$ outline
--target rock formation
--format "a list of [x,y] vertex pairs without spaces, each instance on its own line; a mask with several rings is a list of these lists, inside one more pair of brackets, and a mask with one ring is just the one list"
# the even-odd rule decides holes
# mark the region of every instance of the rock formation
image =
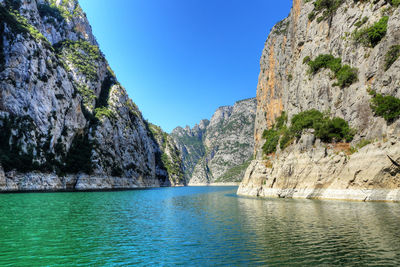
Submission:
[[128,96],[126,90],[121,86],[99,48],[85,14],[76,0],[40,0],[34,1],[0,0],[0,154],[0,190],[25,190],[102,189],[153,186],[165,186],[183,184],[182,174],[174,170],[173,174],[167,173],[171,166],[181,166],[180,158],[171,139],[158,138],[151,129],[156,128],[144,120],[138,108]]
[[[398,1],[387,1],[383,0],[367,1],[343,0],[338,1],[322,0],[313,1],[294,0],[292,10],[287,18],[275,25],[268,37],[261,57],[259,78],[257,90],[257,109],[254,135],[255,147],[255,158],[248,168],[237,194],[263,196],[371,200],[400,200],[400,170],[388,159],[387,154],[398,162],[400,157],[400,101],[400,62],[398,58],[400,54],[400,11]],[[295,115],[313,109],[319,111],[329,118],[337,117],[343,119],[354,131],[351,143],[347,143],[336,135],[328,142],[319,138],[323,126],[319,125],[319,133],[311,129],[305,129],[297,136],[291,135],[289,128]],[[282,144],[285,135],[279,137],[279,131],[264,131],[277,128],[277,118],[281,117],[283,111],[287,116],[287,125],[280,128],[288,132],[286,141]],[[265,153],[264,144],[270,136],[279,138],[281,145],[266,150],[273,153]]]
[[216,183],[240,182],[243,176],[244,172],[251,160],[254,144],[252,136],[254,124],[256,105],[255,97],[237,102],[232,106],[224,106],[217,109],[210,121],[203,120],[191,130],[188,126],[184,129],[180,127],[175,128],[171,135],[177,144],[182,155],[185,175],[189,184],[194,185]]

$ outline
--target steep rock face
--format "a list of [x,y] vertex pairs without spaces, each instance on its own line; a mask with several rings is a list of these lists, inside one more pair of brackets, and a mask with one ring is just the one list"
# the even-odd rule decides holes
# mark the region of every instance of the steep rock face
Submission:
[[[199,126],[195,126],[191,131],[188,127],[184,130],[181,128],[176,128],[171,135],[182,144],[178,148],[188,151],[195,150],[197,154],[191,154],[190,165],[191,169],[187,168],[187,178],[192,185],[199,184],[206,184],[218,182],[239,182],[241,179],[245,170],[249,163],[252,156],[253,146],[253,134],[256,104],[255,98],[237,101],[234,106],[226,106],[218,108],[212,117],[209,123],[202,122]],[[185,156],[183,160],[185,163]]]
[[181,153],[172,137],[166,133],[159,127],[153,124],[149,124],[149,128],[151,132],[152,136],[155,141],[157,145],[156,150],[156,163],[157,168],[156,171],[158,177],[165,177],[169,179],[164,181],[164,184],[169,185],[177,186],[178,185],[186,185],[186,180],[184,176],[184,170]]
[[0,46],[0,139],[1,165],[5,172],[0,190],[38,190],[117,188],[170,185],[167,173],[158,172],[165,167],[159,165],[156,156],[160,149],[136,105],[129,98],[125,90],[118,82],[97,44],[85,15],[76,0],[48,0],[28,1],[5,0],[0,2],[1,19],[0,24],[1,39]]
[[[371,98],[368,88],[383,94],[400,98],[399,81],[400,60],[396,60],[386,71],[387,55],[392,46],[400,44],[400,9],[391,5],[389,1],[356,1],[350,0],[336,1],[337,5],[328,12],[313,1],[294,0],[290,15],[273,28],[265,44],[260,63],[260,72],[257,90],[257,110],[254,135],[256,160],[252,162],[238,191],[239,194],[288,197],[293,196],[310,197],[372,199],[377,200],[394,199],[383,194],[369,198],[364,195],[357,197],[351,194],[343,193],[353,189],[357,190],[378,189],[393,191],[398,188],[400,176],[386,156],[398,157],[400,124],[399,120],[388,123],[381,117],[375,116],[370,106]],[[357,151],[345,151],[347,155],[336,149],[328,149],[329,144],[325,144],[314,138],[309,139],[307,146],[301,145],[302,138],[295,140],[293,145],[283,151],[279,147],[275,155],[269,156],[263,155],[262,147],[265,141],[262,137],[264,130],[271,127],[284,110],[290,119],[297,113],[311,109],[316,109],[333,117],[340,117],[346,120],[357,132],[350,146],[356,147],[361,140],[367,140],[372,143]],[[307,61],[316,59],[320,54],[329,54],[337,58],[341,58],[341,62],[357,69],[357,79],[348,86],[335,86],[335,74],[327,69],[323,69],[314,74],[310,74]],[[386,35],[380,40],[368,43],[368,38],[359,34],[364,30],[383,20],[388,15]],[[333,5],[333,1],[322,1]],[[321,192],[329,189],[330,193]],[[292,192],[303,192],[296,195]]]
[[177,145],[182,157],[183,169],[186,182],[189,181],[192,175],[194,168],[201,157],[203,157],[205,153],[205,148],[203,144],[204,135],[209,124],[209,121],[205,119],[200,121],[200,123],[195,125],[192,130],[188,125],[184,128],[180,127],[175,128],[172,132],[171,135]]

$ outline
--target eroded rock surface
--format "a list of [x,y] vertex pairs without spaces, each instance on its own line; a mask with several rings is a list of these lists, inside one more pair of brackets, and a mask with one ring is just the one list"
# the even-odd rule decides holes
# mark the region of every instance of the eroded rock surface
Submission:
[[[370,106],[372,98],[367,89],[371,89],[381,94],[400,98],[400,61],[396,60],[386,71],[386,57],[391,47],[400,44],[400,8],[391,5],[389,1],[362,1],[344,0],[333,13],[316,12],[314,1],[294,0],[292,9],[288,17],[276,25],[271,31],[265,44],[260,63],[260,71],[257,92],[257,109],[255,127],[255,159],[250,165],[238,190],[238,194],[283,197],[312,197],[369,200],[400,200],[399,189],[400,174],[386,155],[399,159],[399,144],[400,123],[398,119],[389,123],[379,116],[375,116]],[[263,132],[274,124],[276,119],[285,110],[290,120],[296,113],[316,108],[332,117],[340,117],[346,120],[357,132],[350,146],[355,148],[361,140],[371,140],[370,144],[356,151],[329,149],[330,144],[325,144],[306,133],[282,152],[279,147],[275,155],[263,155],[262,147],[265,141],[262,137]],[[342,63],[357,69],[357,80],[344,88],[335,85],[335,78],[331,70],[324,69],[313,75],[308,72],[307,57],[312,60],[322,54],[329,54],[341,59]],[[388,15],[387,33],[376,45],[366,45],[354,39],[357,32],[373,25],[384,18]]]
[[186,178],[191,185],[240,182],[243,176],[245,170],[250,162],[254,147],[253,137],[256,102],[254,98],[236,102],[233,106],[224,106],[217,109],[210,121],[204,120],[192,129],[188,127],[184,129],[180,127],[174,129],[171,135],[175,139],[182,154],[185,167]]
[[[168,172],[158,157],[164,153],[161,143],[157,142],[138,108],[128,96],[126,91],[118,81],[99,48],[86,17],[76,0],[61,1],[55,0],[21,1],[4,0],[0,2],[1,19],[0,24],[0,145],[1,159],[0,190],[53,190],[70,188],[71,184],[76,189],[121,188],[152,186],[164,186],[182,184],[184,182]],[[173,161],[172,155],[167,146],[166,156],[169,161]]]

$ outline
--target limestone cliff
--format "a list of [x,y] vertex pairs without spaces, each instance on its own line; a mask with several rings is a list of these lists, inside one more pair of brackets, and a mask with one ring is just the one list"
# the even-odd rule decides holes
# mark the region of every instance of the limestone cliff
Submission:
[[161,153],[168,162],[173,162],[176,157],[173,146],[158,142],[138,108],[128,96],[125,89],[121,86],[99,48],[85,14],[76,0],[33,0],[29,1],[11,0],[0,0],[0,7],[0,159],[0,190],[43,190],[125,188],[149,186],[164,186],[180,184],[181,180],[173,175],[168,175],[167,168],[159,158]]
[[200,123],[195,125],[192,129],[188,126],[184,128],[180,127],[175,128],[172,132],[171,135],[177,145],[182,157],[183,169],[186,182],[189,181],[192,175],[194,169],[197,163],[205,154],[205,148],[203,142],[204,137],[209,121],[205,119],[200,121]]
[[[400,10],[396,1],[317,0],[317,1],[294,0],[292,10],[287,18],[275,25],[268,37],[261,57],[259,78],[257,90],[257,109],[254,135],[256,160],[251,163],[237,193],[247,195],[286,197],[329,198],[370,200],[400,200],[400,169],[392,164],[387,155],[396,160],[400,159],[400,144],[399,140],[400,122],[398,118],[400,90],[400,61],[398,60],[400,44]],[[288,116],[287,127],[291,125],[294,115],[313,109],[320,111],[330,118],[336,117],[344,119],[354,130],[355,135],[350,144],[338,141],[322,142],[314,131],[305,129],[301,135],[294,138],[288,145],[278,146],[271,155],[263,152],[266,134],[265,130],[276,127],[276,119],[284,112]],[[393,104],[391,108],[383,107],[388,102]],[[379,107],[374,109],[374,102]]]
[[176,141],[183,156],[184,167],[186,178],[191,185],[202,184],[236,182],[240,182],[245,170],[250,162],[254,145],[252,136],[254,125],[256,102],[254,98],[236,102],[233,106],[224,106],[217,109],[210,121],[204,120],[192,129],[188,127],[184,129],[180,127],[174,129],[171,135]]

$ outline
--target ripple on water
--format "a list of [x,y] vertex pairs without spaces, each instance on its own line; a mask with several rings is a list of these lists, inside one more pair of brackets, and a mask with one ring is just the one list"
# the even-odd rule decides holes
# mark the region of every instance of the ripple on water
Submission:
[[236,187],[188,187],[184,188],[167,188],[139,191],[67,193],[31,194],[0,194],[0,265],[53,265],[195,265],[350,265],[357,266],[370,264],[387,266],[400,264],[400,203],[368,203],[308,200],[262,199],[236,197]]

